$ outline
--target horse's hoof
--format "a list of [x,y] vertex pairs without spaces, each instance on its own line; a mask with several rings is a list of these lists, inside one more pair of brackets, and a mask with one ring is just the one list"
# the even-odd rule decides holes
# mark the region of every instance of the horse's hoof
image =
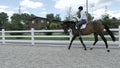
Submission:
[[93,48],[90,48],[90,50],[93,50]]
[[86,51],[87,51],[87,49],[83,49]]
[[70,50],[70,48],[67,49]]
[[107,50],[107,52],[110,52],[110,50]]

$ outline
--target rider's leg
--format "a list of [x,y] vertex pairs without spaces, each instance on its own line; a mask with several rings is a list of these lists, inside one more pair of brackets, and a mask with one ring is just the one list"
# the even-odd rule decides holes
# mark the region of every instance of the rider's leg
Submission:
[[82,24],[81,24],[80,20],[76,25],[77,32],[78,32],[80,36],[81,32],[80,34],[80,28]]
[[80,36],[81,34],[80,29],[82,25],[86,23],[86,21],[84,20],[80,20],[76,25],[78,33],[79,33]]

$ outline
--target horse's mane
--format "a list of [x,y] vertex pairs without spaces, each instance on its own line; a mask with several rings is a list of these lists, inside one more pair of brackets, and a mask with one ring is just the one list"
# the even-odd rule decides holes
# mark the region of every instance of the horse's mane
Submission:
[[69,23],[73,24],[71,23],[76,24],[76,22],[74,21],[64,21],[63,23],[68,24]]
[[[74,25],[78,22],[76,21],[63,21],[64,24],[74,24]],[[100,23],[102,22],[94,21],[89,21],[88,24],[93,24]]]

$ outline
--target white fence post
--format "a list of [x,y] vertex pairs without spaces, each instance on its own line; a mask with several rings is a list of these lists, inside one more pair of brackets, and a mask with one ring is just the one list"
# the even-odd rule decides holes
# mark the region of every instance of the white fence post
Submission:
[[2,44],[5,44],[5,29],[2,29]]
[[118,29],[119,35],[119,40],[118,38],[119,42],[118,41],[119,44],[119,48],[120,46],[120,25],[119,27],[119,31]]
[[69,31],[69,39],[71,42],[73,35],[72,34],[72,30],[70,28]]
[[35,44],[34,39],[34,28],[31,28],[31,40],[33,46]]

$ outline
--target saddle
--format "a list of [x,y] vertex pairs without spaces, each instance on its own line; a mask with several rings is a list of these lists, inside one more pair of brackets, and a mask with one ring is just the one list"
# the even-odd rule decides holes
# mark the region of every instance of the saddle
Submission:
[[87,23],[86,23],[82,25],[80,29],[82,29],[86,28]]

